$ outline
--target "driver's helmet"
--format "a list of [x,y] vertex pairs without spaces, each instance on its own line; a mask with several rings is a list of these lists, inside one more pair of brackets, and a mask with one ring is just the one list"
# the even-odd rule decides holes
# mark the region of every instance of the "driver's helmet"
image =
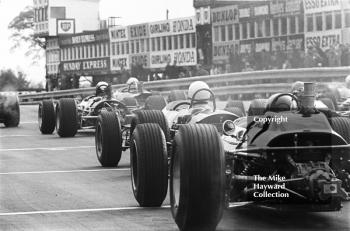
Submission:
[[350,89],[350,75],[348,75],[345,80],[346,87],[349,89]]
[[[188,92],[188,97],[193,100],[205,102],[209,100],[211,95],[209,91],[204,90],[199,92],[197,91],[203,89],[211,90],[210,89],[208,85],[208,84],[202,81],[196,81],[190,84]],[[194,100],[193,97],[196,92],[198,92],[198,93],[196,94]]]
[[96,96],[106,96],[110,95],[111,88],[110,87],[108,83],[103,81],[99,82],[98,83],[96,86]]
[[[268,111],[276,112],[289,111],[297,108],[296,102],[293,100],[292,96],[286,95],[281,96],[279,97],[280,94],[275,94],[271,96],[270,96],[267,102],[266,109]],[[275,99],[278,98],[277,100]]]
[[137,91],[139,86],[139,84],[140,84],[138,79],[134,77],[132,77],[128,79],[126,83],[128,87],[129,91]]
[[291,93],[297,96],[299,96],[303,94],[304,90],[304,83],[300,81],[297,81],[292,84]]

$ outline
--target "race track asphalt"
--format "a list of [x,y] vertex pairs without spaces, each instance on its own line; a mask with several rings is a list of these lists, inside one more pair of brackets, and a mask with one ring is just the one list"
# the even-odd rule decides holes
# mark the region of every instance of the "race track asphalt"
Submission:
[[[144,230],[178,230],[172,218],[167,198],[163,208],[140,208],[133,196],[131,188],[129,164],[129,152],[124,152],[118,168],[101,168],[95,155],[93,131],[80,132],[75,138],[59,138],[56,134],[50,135],[40,135],[37,123],[37,106],[21,106],[21,125],[17,128],[5,128],[0,124],[0,230],[31,230],[35,231],[44,230]],[[293,212],[281,212],[264,208],[248,206],[243,207],[239,206],[226,210],[217,230],[345,230],[350,230],[350,203],[345,201],[342,211],[338,212],[305,213]]]

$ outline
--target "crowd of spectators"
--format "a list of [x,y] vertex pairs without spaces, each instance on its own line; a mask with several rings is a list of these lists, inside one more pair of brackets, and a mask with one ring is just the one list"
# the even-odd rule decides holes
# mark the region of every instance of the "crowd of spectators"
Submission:
[[270,52],[263,50],[260,52],[248,52],[247,50],[243,53],[234,53],[230,56],[226,65],[213,65],[210,70],[208,69],[204,69],[201,64],[198,64],[194,67],[186,67],[178,66],[176,62],[172,63],[168,62],[163,72],[153,72],[145,68],[140,64],[133,65],[130,72],[122,68],[118,83],[125,83],[130,76],[135,77],[142,81],[150,81],[183,78],[197,76],[202,76],[229,73],[263,70],[284,69],[306,68],[317,67],[329,67],[350,66],[350,44],[345,45],[337,44],[324,51],[318,46],[308,46],[305,51],[298,49],[293,45],[291,50],[287,51],[282,50],[281,47],[277,46],[274,51]]
[[329,67],[350,66],[350,45],[337,44],[324,51],[318,46],[311,46],[307,47],[305,52],[294,47],[288,52],[284,51],[277,45],[275,51],[271,52],[264,50],[260,52],[246,52],[242,54],[236,53],[232,54],[229,59],[229,64],[225,66],[213,66],[211,70],[211,74],[220,74],[224,73],[248,71],[261,70],[300,68],[323,67]]

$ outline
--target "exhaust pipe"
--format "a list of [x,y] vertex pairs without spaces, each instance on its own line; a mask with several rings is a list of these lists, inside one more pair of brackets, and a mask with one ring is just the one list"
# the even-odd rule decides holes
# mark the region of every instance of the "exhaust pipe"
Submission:
[[307,82],[305,82],[304,85],[304,92],[302,96],[300,97],[301,109],[301,113],[305,116],[309,116],[314,113],[316,112],[315,105],[315,97],[316,99],[315,92],[315,83]]

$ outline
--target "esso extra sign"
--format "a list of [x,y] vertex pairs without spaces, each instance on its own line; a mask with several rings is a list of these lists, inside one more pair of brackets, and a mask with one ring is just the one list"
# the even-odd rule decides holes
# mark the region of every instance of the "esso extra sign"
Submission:
[[315,32],[305,34],[305,46],[306,48],[310,46],[319,46],[322,50],[326,50],[335,45],[341,43],[342,39],[342,35],[341,30],[333,30],[329,31]]

